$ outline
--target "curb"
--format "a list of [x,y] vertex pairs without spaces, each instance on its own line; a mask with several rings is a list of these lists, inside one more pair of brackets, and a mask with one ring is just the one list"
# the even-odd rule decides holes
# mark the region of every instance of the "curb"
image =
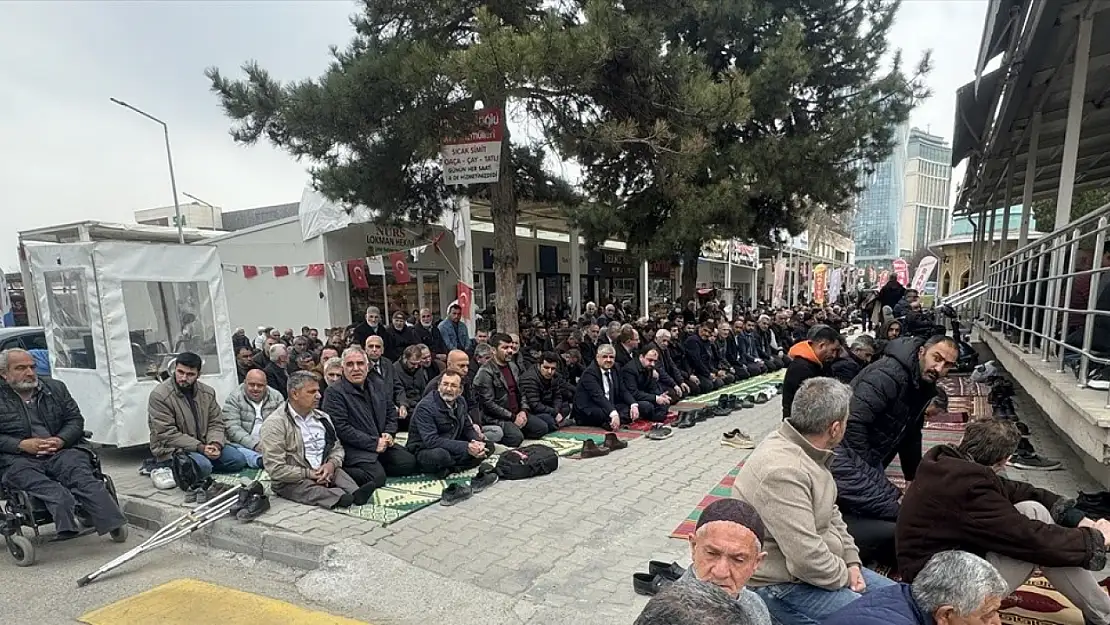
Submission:
[[[321,568],[332,542],[277,529],[261,524],[237,522],[229,517],[215,522],[201,530],[188,535],[186,539],[201,546],[243,554],[303,570],[313,570]],[[120,506],[131,525],[146,531],[154,532],[184,515],[181,508],[134,496],[120,495]]]

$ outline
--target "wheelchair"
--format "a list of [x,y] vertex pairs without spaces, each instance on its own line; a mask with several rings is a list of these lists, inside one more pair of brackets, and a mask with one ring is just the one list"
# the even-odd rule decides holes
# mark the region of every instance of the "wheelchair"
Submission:
[[[41,528],[54,522],[44,504],[25,491],[8,488],[0,482],[0,532],[8,551],[14,559],[17,566],[26,567],[33,565],[36,560],[36,549],[40,545],[58,540],[57,536],[42,533]],[[102,471],[100,459],[94,451],[88,450],[91,456],[94,474],[104,482],[109,493],[118,506],[117,491],[111,478]],[[128,526],[124,525],[110,534],[110,538],[113,542],[122,543],[128,539]],[[75,538],[95,533],[95,529],[91,527],[84,527]],[[79,519],[82,511],[79,505],[77,511]],[[85,432],[86,439],[91,437],[91,433]],[[30,530],[30,536],[25,535],[25,530]]]

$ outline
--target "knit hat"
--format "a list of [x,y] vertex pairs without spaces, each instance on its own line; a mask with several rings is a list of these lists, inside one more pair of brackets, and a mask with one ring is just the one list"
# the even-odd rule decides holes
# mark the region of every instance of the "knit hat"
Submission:
[[765,526],[757,511],[749,504],[738,499],[724,498],[716,501],[707,506],[700,516],[696,524],[695,531],[707,523],[718,521],[726,521],[736,523],[751,530],[760,542],[764,542],[765,532]]

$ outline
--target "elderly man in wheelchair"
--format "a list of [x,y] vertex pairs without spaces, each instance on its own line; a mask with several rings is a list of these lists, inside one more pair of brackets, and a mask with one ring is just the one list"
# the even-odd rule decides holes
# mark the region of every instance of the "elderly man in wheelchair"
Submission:
[[23,493],[44,505],[54,524],[58,539],[67,539],[95,530],[99,535],[111,534],[114,538],[122,534],[127,522],[99,467],[99,461],[85,443],[84,421],[76,402],[61,381],[36,377],[34,357],[22,349],[10,349],[0,353],[0,483],[7,498]]

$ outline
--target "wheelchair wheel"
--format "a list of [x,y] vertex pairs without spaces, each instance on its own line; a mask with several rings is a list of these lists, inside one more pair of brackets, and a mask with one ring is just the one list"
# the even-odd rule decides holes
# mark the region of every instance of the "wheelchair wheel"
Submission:
[[116,543],[123,543],[127,541],[129,534],[128,525],[125,524],[119,528],[110,532],[109,536],[112,541]]
[[27,537],[17,534],[8,538],[8,547],[9,551],[15,560],[17,566],[26,567],[33,565],[36,557],[34,544]]

